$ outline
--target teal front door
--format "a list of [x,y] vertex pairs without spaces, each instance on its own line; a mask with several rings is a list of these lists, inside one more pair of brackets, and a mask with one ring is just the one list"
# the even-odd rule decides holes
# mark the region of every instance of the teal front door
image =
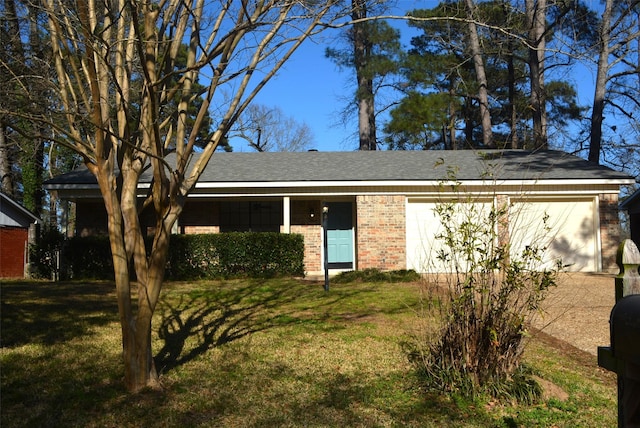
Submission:
[[353,238],[352,204],[348,202],[327,203],[329,209],[327,225],[327,251],[329,268],[348,269],[353,268],[353,252],[354,254]]

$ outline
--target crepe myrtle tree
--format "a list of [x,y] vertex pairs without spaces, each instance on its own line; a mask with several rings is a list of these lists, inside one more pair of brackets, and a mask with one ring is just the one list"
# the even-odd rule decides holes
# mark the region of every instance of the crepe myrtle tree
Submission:
[[[171,230],[182,210],[185,202],[219,144],[223,143],[228,131],[257,94],[290,57],[303,41],[340,17],[349,16],[350,3],[333,0],[117,0],[41,0],[40,5],[47,18],[41,29],[50,42],[56,76],[50,83],[51,108],[44,114],[22,111],[2,112],[47,125],[49,137],[80,154],[89,171],[96,177],[106,208],[122,336],[125,383],[130,392],[159,385],[151,348],[151,321],[162,288]],[[144,208],[156,214],[151,251],[145,251],[144,235],[139,216]],[[139,196],[139,180],[144,172],[153,178],[142,202]],[[186,61],[176,59],[186,44]],[[204,142],[200,132],[205,125],[210,127]],[[14,76],[18,88],[20,75]]]

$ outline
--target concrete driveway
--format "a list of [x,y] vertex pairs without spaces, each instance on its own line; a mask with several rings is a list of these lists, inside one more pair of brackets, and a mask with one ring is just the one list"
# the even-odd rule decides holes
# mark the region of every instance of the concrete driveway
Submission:
[[556,288],[551,291],[544,304],[545,312],[535,319],[533,326],[547,334],[574,346],[579,349],[595,356],[597,355],[597,346],[609,346],[609,318],[611,310],[615,302],[615,275],[609,274],[563,273],[560,277]]

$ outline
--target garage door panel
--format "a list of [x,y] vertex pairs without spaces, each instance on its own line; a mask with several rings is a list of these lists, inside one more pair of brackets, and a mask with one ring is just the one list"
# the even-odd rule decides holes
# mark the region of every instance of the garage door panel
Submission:
[[[511,245],[511,257],[518,257],[524,251],[533,247],[545,249],[539,269],[550,269],[555,267],[556,262],[559,258],[566,270],[594,272],[599,268],[599,258],[597,238],[597,219],[595,215],[595,202],[593,198],[586,198],[570,200],[538,199],[511,200],[508,218],[509,224],[509,237]],[[443,250],[443,241],[437,237],[443,230],[440,219],[434,210],[439,202],[433,200],[409,199],[407,203],[407,268],[422,272],[451,272],[451,265],[438,259],[438,253]],[[476,202],[473,210],[485,218],[491,208],[491,202]],[[470,211],[461,207],[460,212]],[[451,221],[460,221],[459,217]]]
[[[439,202],[418,200],[407,203],[407,268],[423,273],[428,272],[449,272],[453,270],[451,261],[444,260],[441,256],[445,254],[450,254],[450,250],[445,244],[441,236],[445,230],[439,215],[435,211]],[[479,217],[485,217],[491,209],[491,202],[483,202],[463,203],[457,204],[450,222],[454,225],[460,225],[466,222],[477,222]],[[467,266],[461,266],[463,270]]]
[[597,271],[597,261],[596,222],[594,216],[594,199],[583,199],[570,201],[546,200],[534,200],[513,202],[510,208],[509,219],[512,250],[512,257],[520,254],[528,247],[544,248],[543,263],[544,268],[552,268],[559,259],[565,269],[571,271]]
[[438,219],[434,212],[435,204],[431,203],[410,203],[407,207],[407,265],[408,269],[413,269],[418,272],[424,272],[433,271],[434,266],[429,265],[438,264],[436,254],[437,251],[435,238],[441,229]]

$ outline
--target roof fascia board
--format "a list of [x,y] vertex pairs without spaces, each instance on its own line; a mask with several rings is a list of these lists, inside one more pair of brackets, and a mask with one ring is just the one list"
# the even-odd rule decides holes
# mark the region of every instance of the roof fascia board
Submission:
[[69,184],[44,184],[43,187],[46,190],[52,191],[65,190],[100,190],[99,184],[93,183],[71,183]]
[[36,223],[41,221],[39,218],[23,206],[21,205],[10,197],[4,194],[0,194],[0,198],[5,202],[8,203],[16,209],[22,214],[31,219]]
[[356,192],[352,191],[341,191],[335,190],[319,192],[305,191],[290,191],[284,190],[280,192],[264,192],[260,193],[256,192],[250,193],[230,192],[222,193],[210,192],[194,193],[190,194],[190,198],[196,199],[205,198],[240,198],[263,197],[282,197],[286,196],[293,197],[330,197],[347,196],[352,197],[358,195],[373,195],[419,197],[444,197],[459,196],[463,193],[473,196],[485,196],[506,195],[512,197],[541,196],[556,196],[560,197],[583,196],[596,196],[603,193],[608,193],[617,194],[619,189],[565,190],[559,191],[520,189],[500,190],[470,190],[463,192],[414,190],[416,191],[397,190],[395,191],[362,191]]
[[[206,198],[219,198],[240,197],[244,198],[259,197],[320,197],[367,195],[404,195],[408,197],[426,195],[458,195],[465,193],[472,195],[495,195],[499,194],[511,196],[532,195],[596,195],[604,193],[619,194],[618,188],[603,188],[579,190],[540,190],[521,188],[510,188],[512,189],[488,190],[468,189],[456,192],[437,190],[430,191],[425,189],[407,190],[385,190],[381,189],[369,190],[346,189],[342,192],[338,189],[322,189],[322,191],[315,191],[308,189],[273,189],[273,191],[256,192],[249,189],[243,192],[235,191],[222,192],[208,191],[190,193],[189,198],[197,199]],[[88,199],[95,199],[101,197],[99,193],[65,193],[60,194],[61,199],[73,200]],[[147,193],[139,192],[138,197],[145,197]]]
[[[433,186],[448,185],[452,183],[458,183],[463,186],[512,185],[528,186],[535,185],[627,185],[636,183],[633,179],[561,179],[547,180],[543,179],[527,180],[460,180],[456,181],[446,180],[407,180],[385,181],[299,181],[291,182],[287,181],[273,182],[201,182],[195,184],[195,189],[216,188],[282,188],[287,187],[291,188],[300,187],[348,187],[373,186],[377,187],[400,186]],[[99,190],[99,186],[93,183],[81,184],[76,183],[72,184],[51,184],[42,186],[47,190]],[[139,189],[149,189],[152,183],[142,182],[138,184]]]
[[[621,185],[634,183],[633,179],[594,179],[584,180],[566,179],[564,180],[472,180],[455,182],[451,181],[354,181],[290,182],[229,182],[219,183],[205,182],[198,183],[188,197],[289,196],[316,196],[320,194],[330,196],[339,196],[359,194],[373,194],[388,195],[443,194],[442,187],[449,188],[453,185],[459,186],[460,192],[495,194],[551,193],[558,194],[581,194],[618,193]],[[99,187],[95,185],[72,184],[48,186],[48,190],[57,190],[62,199],[71,199],[94,198],[100,195]],[[138,196],[146,196],[150,183],[140,183],[138,187]],[[565,189],[551,190],[535,190],[551,186],[561,186]],[[599,188],[583,189],[590,186]],[[491,189],[483,192],[478,189]],[[610,190],[601,188],[610,186]]]
[[[409,180],[387,181],[312,181],[284,182],[198,182],[194,188],[201,189],[214,188],[218,189],[231,188],[288,188],[311,187],[394,187],[434,186],[449,185],[456,182],[461,186],[511,186],[556,185],[618,185],[633,184],[635,180],[629,179],[557,179],[553,180],[537,179],[535,180],[461,180],[456,181],[442,180]],[[139,187],[149,188],[150,183],[141,183]]]

